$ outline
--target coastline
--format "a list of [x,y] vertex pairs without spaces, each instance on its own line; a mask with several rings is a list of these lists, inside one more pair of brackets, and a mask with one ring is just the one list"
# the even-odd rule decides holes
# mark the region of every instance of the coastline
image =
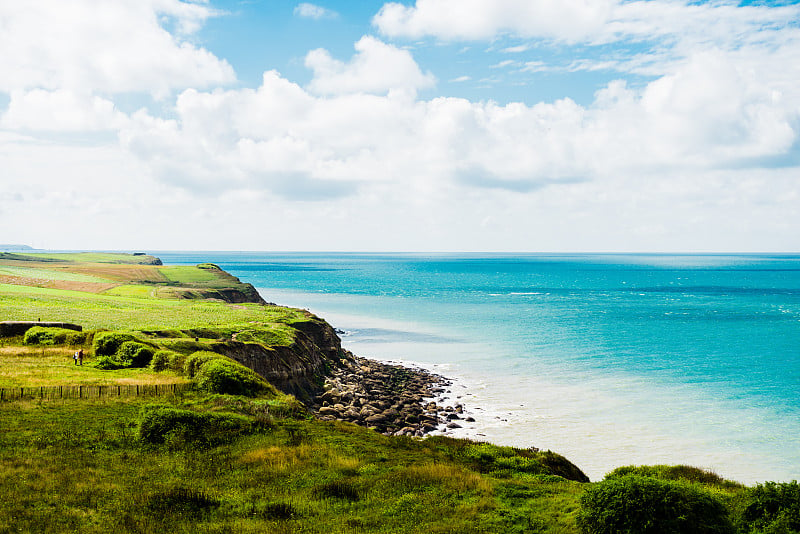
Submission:
[[[344,349],[380,361],[415,364],[448,377],[478,421],[474,428],[453,429],[449,434],[511,447],[536,447],[558,451],[577,463],[595,481],[619,465],[684,464],[698,466],[745,483],[797,479],[798,452],[784,448],[798,429],[797,406],[785,379],[776,375],[781,368],[794,369],[788,355],[797,353],[788,330],[797,316],[789,298],[771,292],[769,283],[792,289],[780,279],[783,264],[770,258],[744,258],[620,257],[612,264],[590,255],[563,259],[534,256],[495,259],[378,257],[326,254],[220,254],[212,259],[254,285],[271,301],[308,310],[353,334],[342,338]],[[740,372],[770,356],[783,367],[768,365],[759,373]],[[164,257],[191,264],[209,259],[208,253]],[[746,289],[732,299],[719,292],[731,284]],[[746,344],[727,344],[745,332],[756,333]],[[758,269],[759,279],[743,278],[742,267]],[[773,301],[781,309],[763,308]],[[725,328],[707,330],[718,323]]]

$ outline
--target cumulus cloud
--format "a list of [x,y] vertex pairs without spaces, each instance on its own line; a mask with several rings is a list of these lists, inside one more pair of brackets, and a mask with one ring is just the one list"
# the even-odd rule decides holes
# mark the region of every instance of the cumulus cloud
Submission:
[[335,11],[310,3],[300,3],[295,7],[293,12],[295,16],[314,19],[317,20],[327,18],[335,18],[339,15]]
[[361,92],[383,94],[392,91],[406,91],[415,95],[417,90],[432,87],[435,83],[435,77],[430,73],[423,73],[409,51],[401,49],[369,36],[363,36],[355,45],[356,55],[347,63],[334,59],[327,50],[319,49],[308,52],[304,64],[314,72],[314,78],[309,85],[309,89],[316,94],[330,95]]
[[[235,75],[229,64],[179,36],[198,30],[203,22],[217,13],[205,5],[174,0],[129,0],[102,2],[87,0],[31,0],[23,2],[0,2],[0,18],[3,27],[0,36],[0,91],[49,90],[94,91],[112,93],[140,91],[162,96],[173,90],[188,87],[209,87],[234,81]],[[175,28],[171,33],[164,24],[172,24]]]
[[647,173],[653,180],[669,180],[670,173],[695,173],[751,165],[760,159],[787,154],[798,141],[798,96],[782,94],[752,71],[739,69],[736,58],[721,53],[696,56],[671,73],[636,90],[617,80],[598,92],[592,105],[582,106],[567,98],[550,103],[502,105],[456,98],[414,99],[403,93],[370,94],[362,91],[324,94],[300,87],[273,71],[265,73],[260,88],[207,92],[187,90],[178,97],[174,120],[137,116],[122,131],[123,144],[152,169],[155,174],[173,185],[212,192],[222,188],[262,189],[292,199],[324,199],[381,190],[443,191],[453,187],[529,192],[548,187]]

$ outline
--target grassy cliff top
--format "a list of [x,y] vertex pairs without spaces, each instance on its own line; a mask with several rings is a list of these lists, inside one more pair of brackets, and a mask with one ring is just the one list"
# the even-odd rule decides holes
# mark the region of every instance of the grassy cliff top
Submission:
[[0,284],[67,290],[126,297],[169,299],[214,299],[239,303],[259,303],[263,302],[254,288],[212,264],[201,264],[197,266],[164,266],[159,258],[142,254],[100,253],[0,253]]

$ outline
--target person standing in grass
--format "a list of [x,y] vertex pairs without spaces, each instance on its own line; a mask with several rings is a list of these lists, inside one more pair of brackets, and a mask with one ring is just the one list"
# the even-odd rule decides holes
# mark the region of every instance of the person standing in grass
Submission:
[[82,367],[83,353],[83,349],[78,349],[80,350],[75,353],[74,352],[73,358],[76,366],[77,365],[81,365]]

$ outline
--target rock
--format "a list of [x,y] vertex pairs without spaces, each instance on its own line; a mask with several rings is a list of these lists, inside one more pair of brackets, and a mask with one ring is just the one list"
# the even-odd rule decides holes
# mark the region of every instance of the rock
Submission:
[[438,416],[443,409],[430,399],[443,392],[450,383],[441,377],[419,370],[359,358],[348,352],[341,360],[342,364],[333,368],[324,388],[325,392],[316,399],[312,407],[321,419],[342,419],[373,428],[387,435],[421,436],[438,429],[440,422],[450,423],[461,418],[457,414],[463,413],[463,406],[459,403],[454,407],[447,406],[447,418],[443,420]]
[[385,422],[386,421],[386,417],[382,414],[379,413],[368,417],[365,420],[366,423],[372,425],[377,425]]
[[460,425],[456,423],[452,422],[448,424],[447,423],[447,428],[451,429],[462,428],[461,425]]

